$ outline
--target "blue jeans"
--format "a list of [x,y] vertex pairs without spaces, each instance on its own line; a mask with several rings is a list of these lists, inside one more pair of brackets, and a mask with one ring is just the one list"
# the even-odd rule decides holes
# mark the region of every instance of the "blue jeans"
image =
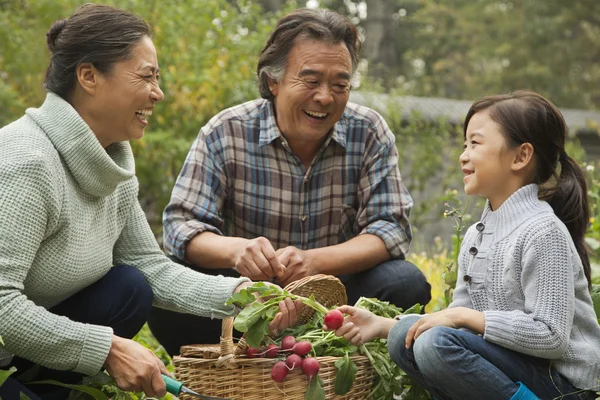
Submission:
[[[413,264],[404,260],[391,260],[359,273],[338,277],[345,286],[348,298],[348,304],[354,304],[360,296],[373,297],[389,302],[405,309],[417,303],[424,305],[431,301],[430,286],[422,272]],[[204,344],[219,343],[221,331],[221,320],[213,320],[188,314],[183,314],[154,307],[147,322],[153,334],[171,356],[179,354],[180,346],[190,344]],[[193,267],[199,271],[209,275],[240,276],[234,269],[202,269]],[[181,262],[173,257],[169,257],[176,262]],[[234,331],[235,336],[241,336]]]
[[[114,266],[106,275],[96,282],[80,291],[49,310],[55,314],[65,316],[75,321],[112,327],[115,335],[127,338],[133,338],[145,323],[147,319],[151,308],[153,295],[150,287],[142,275],[136,268],[129,266]],[[24,391],[32,400],[43,399],[65,400],[68,396],[70,390],[54,385],[48,385],[28,384],[29,381],[54,380],[64,383],[78,383],[84,375],[75,372],[54,370],[40,366],[22,358],[15,357],[10,364],[18,369],[4,385],[0,386],[0,398],[5,400],[19,399],[19,392]],[[38,397],[32,396],[31,392],[35,393]]]
[[519,388],[515,382],[521,382],[542,399],[596,399],[592,392],[581,391],[574,387],[550,366],[549,360],[533,357],[507,349],[484,340],[481,336],[462,330],[439,326],[428,330],[419,336],[410,349],[405,348],[405,339],[408,330],[421,316],[408,316],[401,319],[391,330],[388,337],[388,349],[392,360],[411,377],[438,399],[480,400],[506,400],[511,398]]

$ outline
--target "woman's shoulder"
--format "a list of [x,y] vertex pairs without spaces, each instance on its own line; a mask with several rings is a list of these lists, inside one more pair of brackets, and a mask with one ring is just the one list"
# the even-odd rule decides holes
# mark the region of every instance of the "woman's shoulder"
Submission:
[[7,168],[11,165],[16,167],[20,166],[24,167],[29,166],[30,168],[35,166],[31,172],[41,169],[48,170],[52,177],[56,172],[56,168],[61,168],[60,158],[56,150],[49,139],[40,127],[36,124],[27,116],[24,116],[19,119],[5,126],[0,129],[0,167]]

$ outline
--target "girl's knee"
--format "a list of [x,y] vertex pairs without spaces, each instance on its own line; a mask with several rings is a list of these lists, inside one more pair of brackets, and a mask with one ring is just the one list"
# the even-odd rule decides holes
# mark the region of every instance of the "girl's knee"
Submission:
[[407,333],[410,328],[421,316],[417,315],[410,315],[404,317],[392,327],[388,335],[388,351],[393,361],[400,366],[405,362],[406,354],[405,340]]
[[413,349],[415,360],[419,366],[423,365],[425,367],[429,365],[443,365],[447,358],[449,349],[456,343],[455,338],[456,329],[443,326],[436,326],[425,331],[417,338],[413,344]]

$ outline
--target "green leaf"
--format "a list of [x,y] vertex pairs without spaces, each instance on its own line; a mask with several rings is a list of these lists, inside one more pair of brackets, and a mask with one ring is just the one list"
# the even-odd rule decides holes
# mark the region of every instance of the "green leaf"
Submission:
[[358,369],[354,362],[350,358],[346,352],[346,355],[335,362],[335,365],[338,370],[336,375],[335,386],[335,393],[338,395],[343,395],[347,393],[353,385],[355,378],[356,373]]
[[596,291],[593,290],[591,294],[592,299],[594,308],[597,318],[598,319],[600,320],[600,292]]
[[11,369],[5,370],[0,370],[0,386],[4,383],[9,376],[16,371],[16,368],[14,367],[9,368]]
[[320,377],[317,375],[311,379],[306,392],[305,396],[305,400],[326,400],[325,393],[323,386],[323,382]]
[[423,308],[419,303],[417,303],[402,313],[405,314],[420,314]]
[[268,333],[268,325],[270,320],[266,318],[260,318],[257,322],[250,327],[246,333],[245,339],[247,343],[250,347],[257,347],[261,344],[263,339]]
[[241,332],[247,332],[250,327],[255,324],[258,319],[262,317],[264,310],[265,312],[265,307],[262,303],[255,302],[245,308],[235,317],[234,324],[235,329]]
[[235,304],[241,307],[244,307],[252,302],[256,301],[256,297],[246,289],[244,289],[239,292],[234,294],[226,301],[225,305],[230,305]]
[[98,389],[83,385],[71,384],[67,384],[54,380],[45,380],[41,381],[31,382],[31,384],[49,384],[63,387],[78,391],[83,392],[91,396],[96,400],[108,400],[108,397]]
[[20,395],[20,400],[31,400],[30,397],[25,394],[21,392]]

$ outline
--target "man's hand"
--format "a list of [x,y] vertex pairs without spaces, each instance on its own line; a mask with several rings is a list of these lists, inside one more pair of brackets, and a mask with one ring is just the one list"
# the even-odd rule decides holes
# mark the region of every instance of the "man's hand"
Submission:
[[275,251],[269,240],[263,237],[249,240],[245,243],[234,257],[234,268],[239,272],[241,276],[247,277],[253,280],[268,280],[273,277],[282,276],[284,272],[284,268],[279,262]]
[[305,277],[317,274],[317,272],[312,263],[312,260],[307,251],[304,251],[292,246],[289,246],[276,251],[278,262],[285,267],[285,271],[282,276],[278,277],[278,282],[284,287],[290,283]]
[[161,373],[169,376],[169,373],[161,360],[150,350],[138,343],[132,340],[113,335],[111,347],[105,363],[106,370],[113,379],[115,383],[121,390],[138,392],[142,391],[149,397],[163,397],[166,393],[166,385],[162,378]]

